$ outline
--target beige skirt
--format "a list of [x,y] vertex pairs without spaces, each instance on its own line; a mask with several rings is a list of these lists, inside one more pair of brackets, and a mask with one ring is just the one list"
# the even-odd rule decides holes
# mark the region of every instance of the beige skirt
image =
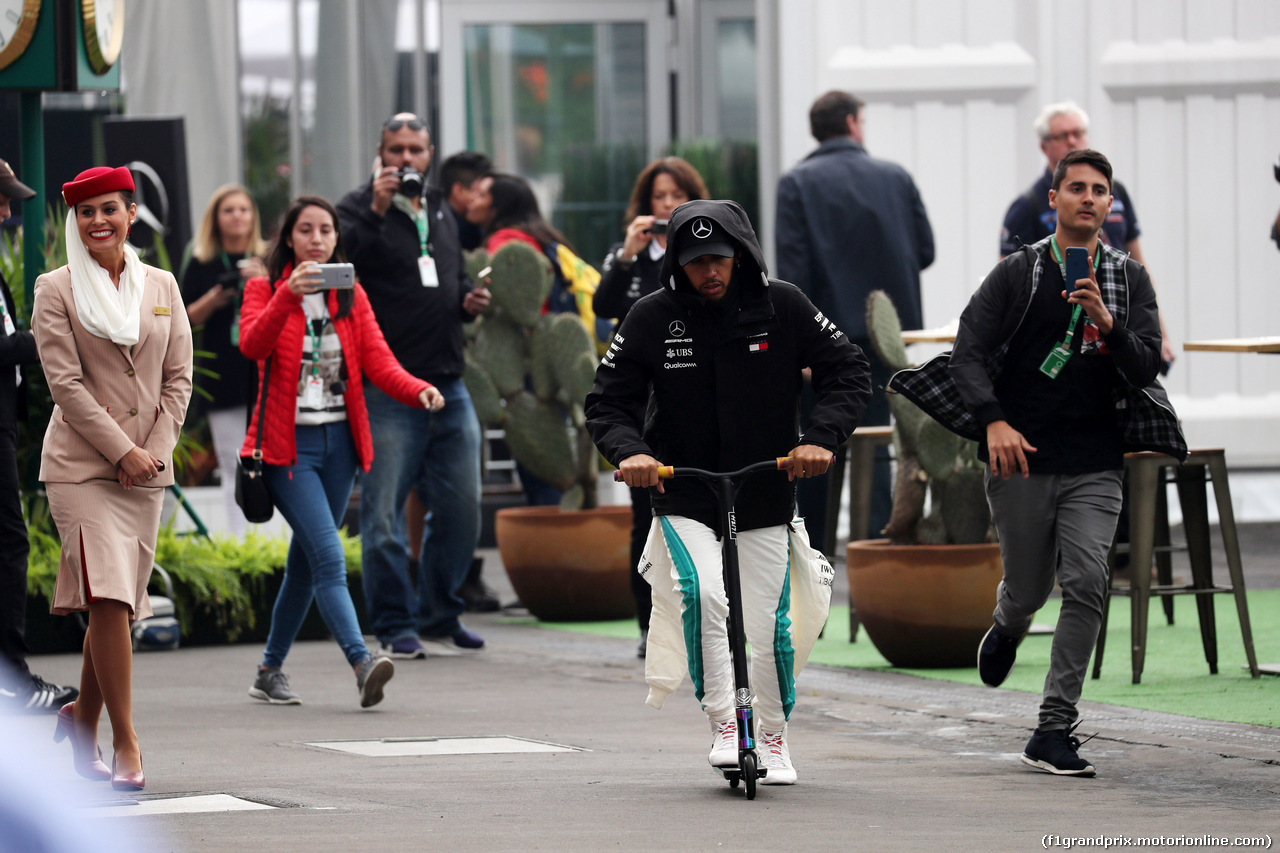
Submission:
[[50,510],[62,542],[61,555],[51,612],[60,616],[88,609],[90,603],[105,599],[123,602],[131,608],[133,621],[152,615],[147,587],[152,570],[164,495],[164,488],[135,487],[125,491],[117,481],[96,479],[81,483],[45,483]]

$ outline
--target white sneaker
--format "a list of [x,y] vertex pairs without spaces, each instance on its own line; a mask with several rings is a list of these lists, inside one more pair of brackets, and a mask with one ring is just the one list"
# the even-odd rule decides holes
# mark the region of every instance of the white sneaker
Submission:
[[785,738],[785,730],[780,732],[761,732],[757,742],[762,767],[768,771],[760,782],[765,785],[794,785],[798,778],[790,758],[789,751]]
[[739,762],[738,755],[736,720],[731,719],[726,721],[712,721],[713,739],[712,748],[708,759],[711,766],[716,767],[737,767]]

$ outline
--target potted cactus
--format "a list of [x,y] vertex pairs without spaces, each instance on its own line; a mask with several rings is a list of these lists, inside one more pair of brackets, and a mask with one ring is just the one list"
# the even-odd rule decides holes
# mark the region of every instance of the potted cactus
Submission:
[[482,250],[468,259],[468,269],[476,281],[484,280],[492,295],[490,307],[476,323],[467,346],[464,378],[481,424],[503,430],[511,454],[525,469],[564,493],[559,507],[521,507],[498,510],[494,528],[504,567],[520,600],[538,619],[555,620],[627,618],[635,613],[629,586],[629,506],[598,507],[599,455],[584,425],[583,402],[593,383],[598,358],[592,337],[577,315],[540,313],[551,288],[554,276],[547,256],[516,240],[501,247],[490,259]]
[[[883,539],[850,542],[846,551],[852,602],[875,647],[895,666],[922,668],[972,666],[981,637],[990,625],[1002,568],[983,485],[984,466],[977,458],[977,444],[950,432],[901,395],[890,393],[889,402],[895,423],[893,441],[897,467],[892,514]],[[879,358],[894,371],[910,368],[898,314],[887,294],[877,290],[868,296],[868,331]]]

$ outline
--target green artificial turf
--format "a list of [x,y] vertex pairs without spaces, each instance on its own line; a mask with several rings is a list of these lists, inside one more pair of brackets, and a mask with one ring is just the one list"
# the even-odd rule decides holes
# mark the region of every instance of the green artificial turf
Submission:
[[[1204,655],[1194,600],[1189,596],[1175,597],[1175,625],[1167,625],[1160,601],[1151,602],[1145,666],[1140,685],[1131,683],[1129,599],[1116,599],[1111,606],[1104,665],[1099,679],[1086,678],[1083,700],[1209,719],[1280,727],[1280,678],[1265,675],[1256,680],[1249,677],[1233,596],[1216,595],[1215,605],[1220,673],[1211,676]],[[975,668],[927,670],[893,668],[876,650],[862,629],[856,643],[847,643],[848,609],[832,606],[825,637],[817,642],[809,663],[894,672],[975,685],[981,684]],[[1249,614],[1259,664],[1280,663],[1280,589],[1249,592]],[[1019,648],[1018,661],[1002,688],[1040,694],[1048,667],[1051,636],[1029,635]],[[610,622],[576,623],[541,623],[543,627],[625,638],[639,637],[634,620]],[[1053,597],[1036,617],[1036,624],[1054,624],[1061,601]]]

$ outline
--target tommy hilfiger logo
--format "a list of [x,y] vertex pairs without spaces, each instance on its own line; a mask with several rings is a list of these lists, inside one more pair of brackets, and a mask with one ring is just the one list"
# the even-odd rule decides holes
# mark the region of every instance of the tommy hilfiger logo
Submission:
[[767,351],[769,347],[768,341],[759,341],[761,342],[751,343],[747,346],[750,352],[758,352]]

